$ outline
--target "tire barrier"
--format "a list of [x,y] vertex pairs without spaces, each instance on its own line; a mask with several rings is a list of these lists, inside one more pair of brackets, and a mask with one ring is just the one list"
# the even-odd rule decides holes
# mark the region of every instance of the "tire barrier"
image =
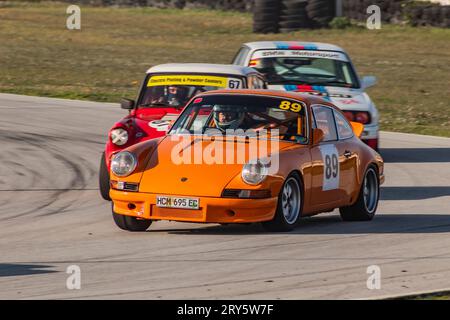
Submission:
[[280,23],[279,21],[280,32],[288,32],[295,31],[300,29],[309,28],[313,28],[313,22],[308,15],[307,10],[307,0],[283,0],[281,4]]
[[255,0],[253,8],[253,32],[258,33],[276,33],[279,31],[280,9],[281,8],[279,0]]
[[415,26],[434,26],[447,28],[450,27],[450,5],[441,5],[434,3],[418,1],[396,0],[342,0],[343,4],[343,15],[351,19],[361,21],[365,21],[368,17],[366,10],[369,5],[378,5],[381,10],[381,21],[391,23],[406,23]]
[[[308,28],[317,28],[328,27],[330,22],[335,16],[336,9],[335,4],[336,0],[63,0],[75,4],[86,4],[98,6],[145,6],[161,8],[176,8],[181,9],[198,8],[248,12],[253,12],[253,30],[257,33],[265,33],[288,32]],[[353,20],[366,21],[369,15],[366,11],[370,5],[378,5],[381,10],[381,21],[386,23],[403,24],[409,24],[413,26],[430,26],[450,28],[450,5],[442,5],[430,2],[410,0],[341,0],[343,16]]]

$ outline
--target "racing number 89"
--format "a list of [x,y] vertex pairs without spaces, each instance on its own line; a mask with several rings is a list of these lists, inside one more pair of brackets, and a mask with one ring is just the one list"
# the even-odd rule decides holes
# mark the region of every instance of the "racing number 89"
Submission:
[[336,154],[332,154],[330,157],[330,155],[326,155],[325,158],[325,175],[326,179],[330,179],[331,177],[336,178],[337,176],[339,167],[338,166],[338,159]]
[[302,106],[300,103],[292,102],[285,100],[284,100],[280,102],[279,108],[283,110],[287,110],[295,112],[299,112],[301,110]]

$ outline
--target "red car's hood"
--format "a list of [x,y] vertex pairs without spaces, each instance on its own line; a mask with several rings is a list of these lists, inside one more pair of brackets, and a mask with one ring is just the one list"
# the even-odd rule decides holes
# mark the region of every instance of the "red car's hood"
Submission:
[[145,140],[160,137],[165,135],[169,126],[178,116],[182,110],[181,108],[149,108],[145,109],[140,109],[134,110],[128,115],[115,124],[112,128],[113,129],[121,127],[128,131],[130,139],[127,145],[131,145],[145,139]]
[[159,137],[165,134],[168,129],[168,126],[177,118],[180,113],[182,109],[178,108],[151,108],[146,109],[139,109],[135,111],[134,116],[135,127],[145,134],[148,138],[152,138]]

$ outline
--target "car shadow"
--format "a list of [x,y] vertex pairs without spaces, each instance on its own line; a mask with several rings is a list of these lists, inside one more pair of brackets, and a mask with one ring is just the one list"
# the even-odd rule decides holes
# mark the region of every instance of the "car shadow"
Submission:
[[53,270],[48,270],[48,268],[52,268],[52,266],[46,265],[23,264],[18,264],[0,263],[0,277],[19,276],[39,274],[48,273],[53,273],[58,272]]
[[337,234],[399,234],[450,233],[450,215],[442,214],[377,214],[375,218],[371,221],[355,222],[343,222],[338,214],[327,214],[303,218],[296,229],[292,231],[283,233],[269,232],[265,231],[261,224],[257,223],[246,225],[237,224],[223,225],[209,225],[203,226],[200,224],[193,228],[148,230],[152,233],[158,232],[181,235],[252,235],[260,234],[273,235],[289,235],[314,234],[318,235]]
[[391,187],[381,187],[381,191],[380,200],[421,200],[433,198],[446,196],[450,196],[450,186],[419,186],[421,187],[411,186],[406,187],[404,186],[395,186]]
[[402,163],[431,162],[450,162],[450,148],[385,148],[387,149],[381,148],[380,153],[386,163]]

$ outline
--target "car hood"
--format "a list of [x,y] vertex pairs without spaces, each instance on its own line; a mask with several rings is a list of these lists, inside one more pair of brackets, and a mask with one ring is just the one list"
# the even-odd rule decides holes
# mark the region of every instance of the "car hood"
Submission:
[[[164,195],[201,196],[220,197],[223,190],[231,180],[240,174],[244,163],[249,161],[248,153],[250,144],[244,141],[231,143],[227,143],[226,152],[232,151],[236,155],[241,154],[245,149],[245,157],[244,161],[234,161],[230,164],[225,163],[221,164],[208,164],[200,159],[195,164],[194,152],[199,152],[203,155],[210,153],[214,143],[207,139],[206,141],[199,136],[177,136],[181,139],[175,142],[171,135],[164,138],[153,153],[141,178],[139,192],[154,193]],[[278,151],[293,145],[292,143],[286,142],[279,142]],[[268,154],[275,150],[268,142]],[[185,158],[189,163],[182,163],[182,157],[187,157]],[[218,138],[217,141],[231,141]]]
[[178,116],[182,109],[170,108],[151,108],[138,110],[134,115],[134,123],[138,132],[140,132],[150,138],[158,137],[164,135],[166,132],[170,123],[174,121]]
[[299,85],[269,85],[269,89],[280,90],[303,93],[308,93],[321,96],[335,105],[342,110],[357,111],[370,111],[370,99],[366,93],[360,89],[336,87],[330,86],[321,86]]

